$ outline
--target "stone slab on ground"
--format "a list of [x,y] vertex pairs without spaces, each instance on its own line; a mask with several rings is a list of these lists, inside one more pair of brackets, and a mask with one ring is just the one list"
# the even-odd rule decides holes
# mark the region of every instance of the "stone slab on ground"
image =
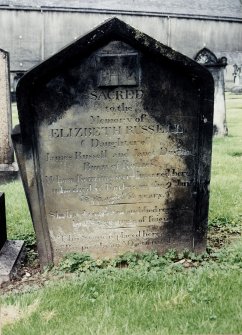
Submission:
[[4,184],[8,182],[10,182],[16,180],[20,177],[19,175],[19,171],[18,166],[16,162],[15,162],[11,164],[0,164],[0,184]]
[[4,282],[8,281],[12,279],[16,273],[19,265],[24,254],[24,241],[20,240],[7,240],[4,245],[2,249],[0,251],[0,285]]

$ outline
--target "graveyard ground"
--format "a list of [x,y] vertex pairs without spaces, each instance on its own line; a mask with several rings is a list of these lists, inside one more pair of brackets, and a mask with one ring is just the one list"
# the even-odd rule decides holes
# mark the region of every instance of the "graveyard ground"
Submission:
[[[198,257],[186,252],[178,255],[172,251],[159,259],[156,254],[147,254],[139,258],[135,255],[127,255],[112,262],[96,262],[84,257],[70,256],[56,269],[47,270],[40,275],[36,253],[34,235],[21,182],[15,182],[0,187],[6,194],[8,237],[15,239],[25,238],[28,249],[28,254],[19,279],[2,287],[1,308],[2,335],[16,334],[21,335],[79,335],[83,334],[108,335],[144,335],[199,334],[242,334],[242,283],[241,279],[242,259],[242,201],[242,96],[227,94],[227,114],[229,133],[228,137],[214,140],[209,221],[208,248],[207,253]],[[17,123],[16,107],[14,106],[14,123]]]

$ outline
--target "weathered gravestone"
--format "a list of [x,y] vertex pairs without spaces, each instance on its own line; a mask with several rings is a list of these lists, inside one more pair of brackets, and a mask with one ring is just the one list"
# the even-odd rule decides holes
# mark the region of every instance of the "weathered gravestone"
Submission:
[[238,66],[239,65],[235,64],[233,65],[234,69],[233,76],[234,74],[234,82],[235,86],[240,86],[242,85],[242,81],[241,70],[242,65]]
[[242,64],[240,65],[235,64],[233,65],[234,69],[233,75],[234,77],[234,84],[236,84],[232,87],[231,92],[235,93],[236,94],[241,94],[242,92],[242,74],[241,72]]
[[108,21],[27,73],[19,82],[17,94],[21,134],[16,130],[13,138],[37,236],[38,246],[42,264],[55,261],[69,252],[84,252],[96,257],[111,257],[129,251],[141,251],[156,250],[161,253],[170,248],[200,251],[205,249],[208,206],[208,190],[210,175],[211,146],[213,126],[213,80],[209,72],[202,66],[115,18]]
[[6,224],[6,220],[5,205],[5,201],[4,194],[2,193],[0,193],[0,250],[1,250],[7,239]]
[[10,280],[17,272],[18,267],[20,264],[21,259],[23,255],[24,246],[24,242],[20,240],[7,240],[6,218],[5,203],[5,198],[4,193],[0,193],[0,286],[4,282]]
[[17,177],[17,166],[13,162],[13,149],[11,139],[12,121],[11,110],[10,97],[9,74],[9,57],[7,52],[1,49],[0,50],[0,182],[8,180]]
[[225,91],[224,76],[224,70],[227,64],[226,56],[218,59],[208,48],[204,48],[199,51],[195,57],[195,60],[199,63],[205,66],[211,73],[213,77],[214,81],[215,88],[214,95],[214,131],[213,129],[214,135],[220,136],[224,136],[228,134],[226,119]]

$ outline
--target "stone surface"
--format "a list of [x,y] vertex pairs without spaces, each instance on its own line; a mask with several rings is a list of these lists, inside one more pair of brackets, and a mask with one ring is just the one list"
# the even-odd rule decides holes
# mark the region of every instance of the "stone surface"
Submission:
[[234,69],[233,75],[234,77],[234,82],[235,86],[242,86],[242,75],[241,71],[242,65],[233,64],[235,65],[233,65]]
[[13,161],[13,152],[11,144],[11,136],[10,138],[12,126],[11,119],[10,96],[9,83],[9,64],[8,53],[5,51],[0,49],[0,131],[0,164],[11,164]]
[[12,279],[17,273],[18,268],[19,268],[24,251],[24,241],[17,240],[15,241],[11,240],[7,240],[4,245],[2,249],[0,251],[0,285],[4,282],[6,282]]
[[225,91],[224,75],[224,71],[227,64],[227,58],[223,57],[219,59],[207,48],[204,48],[198,52],[195,58],[197,62],[205,66],[211,73],[213,77],[214,81],[215,90],[214,91],[214,122],[213,120],[214,128],[214,135],[219,136],[224,136],[228,134],[228,131],[226,119]]
[[0,251],[7,239],[6,222],[5,204],[5,200],[4,193],[0,193]]
[[68,252],[84,252],[96,257],[111,257],[129,251],[141,251],[156,250],[161,253],[171,248],[181,249],[188,248],[197,252],[205,250],[206,241],[212,133],[213,129],[213,80],[211,74],[202,66],[115,18],[106,22],[38,66],[21,79],[17,88],[17,100],[20,119],[20,129],[16,128],[13,136],[14,144],[36,233],[41,265],[57,261]]
[[7,180],[10,175],[15,177],[17,169],[13,164],[13,149],[11,139],[12,121],[11,110],[10,97],[9,74],[9,57],[7,52],[1,49],[0,50],[0,182],[4,181],[6,176]]
[[235,94],[241,94],[242,92],[242,85],[240,86],[235,86],[231,89],[231,93],[232,92]]

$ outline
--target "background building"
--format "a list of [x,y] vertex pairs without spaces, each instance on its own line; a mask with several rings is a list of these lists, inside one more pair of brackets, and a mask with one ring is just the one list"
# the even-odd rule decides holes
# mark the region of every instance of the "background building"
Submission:
[[157,39],[161,42],[190,57],[194,58],[198,51],[205,47],[212,51],[218,58],[226,56],[228,63],[225,74],[226,88],[233,87],[234,78],[233,73],[235,63],[239,67],[242,63],[242,2],[238,0],[185,0],[167,0],[163,1],[157,0],[68,0],[0,0],[0,48],[7,50],[10,54],[11,84],[14,91],[16,82],[23,72],[28,70],[56,52],[63,47],[105,20],[112,17],[116,16],[135,27]]

